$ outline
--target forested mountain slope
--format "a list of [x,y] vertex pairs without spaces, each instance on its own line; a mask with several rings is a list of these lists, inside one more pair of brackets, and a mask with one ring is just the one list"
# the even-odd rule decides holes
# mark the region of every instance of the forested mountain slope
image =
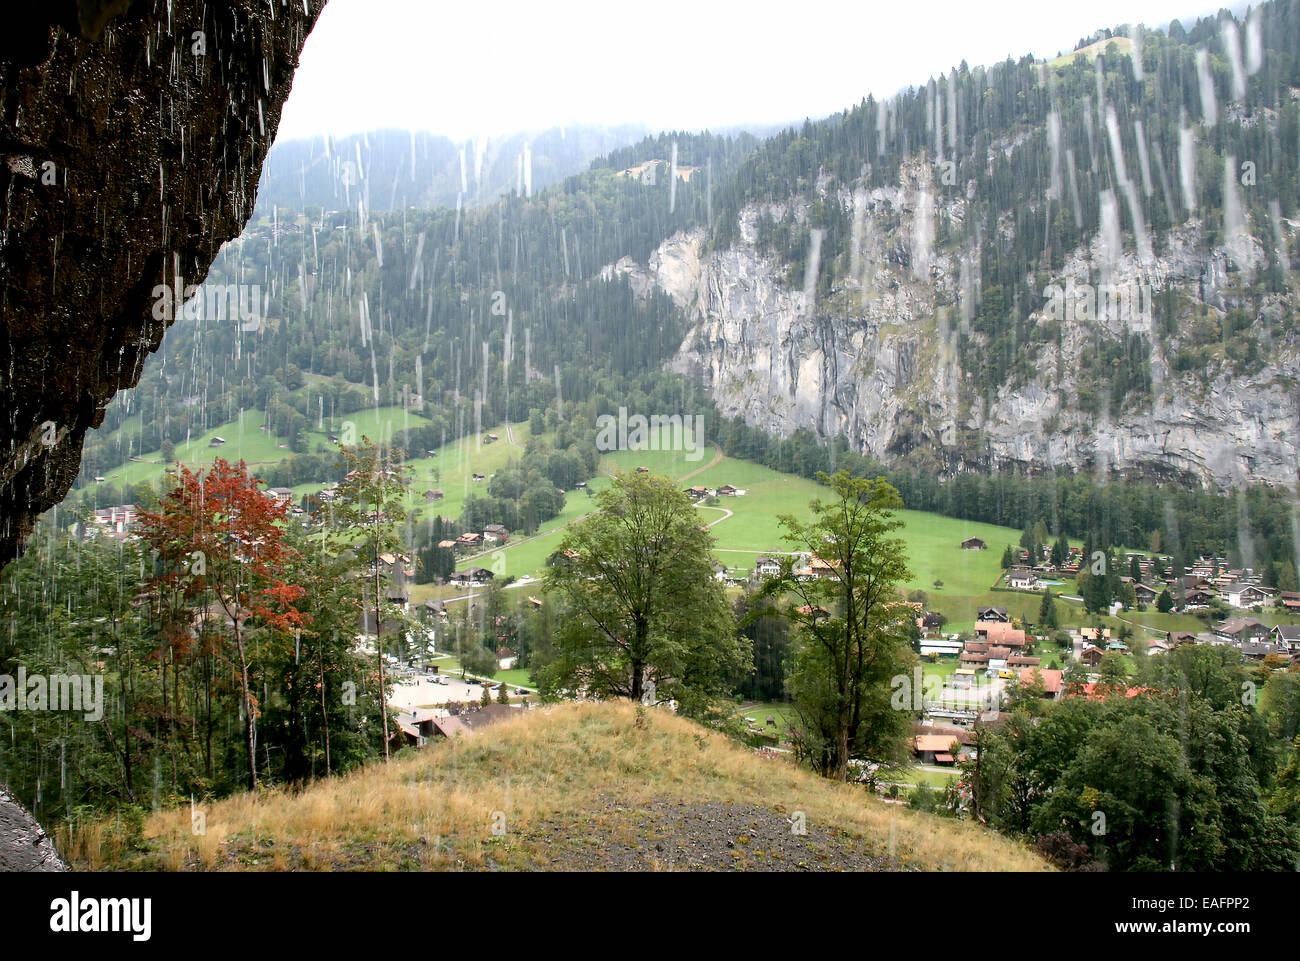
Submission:
[[670,366],[709,388],[721,411],[784,437],[802,427],[823,438],[845,436],[854,450],[939,471],[1017,467],[1122,471],[1223,487],[1254,482],[1293,485],[1300,448],[1296,278],[1289,250],[1296,245],[1300,122],[1300,4],[1278,0],[1241,19],[1209,19],[1165,33],[1134,28],[1051,66],[1027,58],[984,68],[961,67],[888,101],[868,100],[839,116],[773,137],[754,152],[720,195],[713,227],[674,235],[644,261],[625,260],[609,272],[645,290],[663,289],[688,315],[691,328]]

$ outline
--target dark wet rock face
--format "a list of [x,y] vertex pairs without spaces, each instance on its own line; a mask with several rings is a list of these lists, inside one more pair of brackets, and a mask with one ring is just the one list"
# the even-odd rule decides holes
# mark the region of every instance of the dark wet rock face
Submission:
[[0,788],[0,872],[44,872],[65,871],[69,868],[55,849],[52,842],[33,818],[8,792]]
[[61,500],[77,475],[85,430],[101,424],[105,407],[118,390],[136,384],[147,354],[157,348],[169,321],[157,316],[155,287],[200,284],[221,245],[239,234],[252,211],[263,159],[273,139],[304,41],[326,0],[138,0],[58,0],[48,5],[47,23],[8,34],[0,45],[0,437],[0,566],[17,556],[38,515]]

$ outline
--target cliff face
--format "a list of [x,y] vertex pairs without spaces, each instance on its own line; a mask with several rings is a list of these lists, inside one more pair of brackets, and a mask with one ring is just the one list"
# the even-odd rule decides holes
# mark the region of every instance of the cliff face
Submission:
[[[1135,307],[1095,319],[1077,319],[1068,299],[1058,338],[1049,339],[1035,360],[1032,377],[981,392],[961,366],[956,343],[975,306],[977,259],[931,241],[935,213],[956,224],[966,214],[967,198],[935,190],[929,169],[920,163],[904,165],[897,188],[834,191],[831,198],[855,214],[858,260],[845,281],[819,302],[788,284],[785,268],[759,252],[759,218],[806,220],[807,204],[753,204],[741,212],[737,244],[705,255],[703,233],[679,234],[664,242],[644,266],[625,259],[605,270],[629,276],[635,290],[658,285],[684,309],[692,326],[669,367],[705,385],[722,412],[785,437],[803,427],[823,438],[843,435],[855,449],[889,462],[902,457],[943,472],[1015,465],[1030,470],[1058,467],[1179,478],[1219,487],[1250,481],[1294,485],[1300,460],[1300,338],[1293,294],[1268,299],[1259,313],[1280,324],[1284,335],[1261,344],[1262,368],[1242,375],[1227,364],[1179,373],[1170,363],[1184,332],[1154,338]],[[1204,243],[1201,225],[1193,220],[1173,233],[1165,251],[1140,269],[1134,253],[1114,253],[1100,236],[1071,255],[1051,282],[1063,289],[1089,282],[1089,267],[1102,263],[1111,286],[1127,292],[1145,277],[1155,298],[1171,287],[1179,294],[1179,325],[1189,326],[1200,312],[1215,318],[1232,305],[1228,275],[1242,264],[1261,264],[1264,255],[1253,237],[1235,238],[1233,249]],[[1120,343],[1131,332],[1151,336],[1151,402],[1126,406],[1118,417],[1079,409],[1081,357],[1098,336]],[[1050,297],[1034,314],[1039,323],[1051,323]],[[1294,247],[1297,224],[1283,221],[1281,227]]]
[[101,422],[104,408],[117,390],[136,384],[147,354],[157,348],[169,320],[155,318],[155,287],[200,284],[221,245],[240,233],[252,212],[262,162],[275,133],[304,41],[326,0],[229,0],[218,4],[187,0],[59,0],[48,5],[47,22],[0,44],[0,155],[0,449],[0,566],[17,555],[38,514],[61,500],[77,474],[84,433]]
[[53,843],[30,814],[0,787],[0,872],[53,872],[67,870],[67,865],[54,848]]

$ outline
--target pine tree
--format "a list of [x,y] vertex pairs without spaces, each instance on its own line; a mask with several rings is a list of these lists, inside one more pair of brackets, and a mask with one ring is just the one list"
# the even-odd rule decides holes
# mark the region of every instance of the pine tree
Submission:
[[1039,621],[1039,626],[1054,629],[1058,626],[1057,614],[1055,607],[1054,599],[1050,591],[1045,591],[1041,603],[1038,617]]

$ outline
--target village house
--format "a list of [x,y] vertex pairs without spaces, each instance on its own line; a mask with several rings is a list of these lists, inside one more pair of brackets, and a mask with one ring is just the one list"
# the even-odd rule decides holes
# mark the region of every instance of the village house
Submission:
[[445,495],[443,491],[439,489],[430,489],[425,492],[424,496],[427,502],[433,502],[443,499]]
[[271,501],[278,505],[287,505],[291,504],[293,497],[293,493],[290,488],[282,487],[267,488],[266,494]]
[[475,706],[461,713],[435,719],[433,726],[435,734],[450,738],[458,736],[470,737],[493,724],[519,716],[524,707],[494,703],[484,706]]
[[977,609],[976,620],[989,622],[998,621],[1005,623],[1009,623],[1010,619],[1007,613],[1007,609],[1000,607],[987,607]]
[[1014,590],[1037,590],[1039,586],[1039,579],[1037,575],[1034,571],[1026,570],[1013,570],[1008,576],[1008,584]]
[[712,495],[712,492],[707,488],[700,486],[693,486],[686,489],[685,493],[689,496],[698,500]]
[[1270,632],[1270,640],[1288,653],[1300,653],[1300,625],[1276,625]]
[[1014,654],[1006,658],[1006,666],[1013,669],[1018,668],[1032,668],[1041,666],[1041,658],[1034,656],[1030,656]]
[[496,524],[490,524],[483,527],[482,536],[484,541],[490,543],[504,543],[508,541],[509,537],[509,531],[504,525]]
[[1190,612],[1208,610],[1216,595],[1212,591],[1199,587],[1188,590],[1185,594],[1181,610]]
[[728,484],[729,485],[723,485],[717,488],[717,496],[733,496],[737,493],[737,489],[733,486]]
[[472,479],[477,482],[480,482],[485,480],[486,475],[482,473],[476,472],[472,472]]
[[465,532],[455,539],[458,550],[466,550],[479,547],[483,539],[482,534],[471,532]]
[[985,541],[977,537],[970,537],[963,540],[960,545],[962,550],[986,550],[986,545]]
[[823,559],[815,553],[811,555],[809,562],[809,569],[814,577],[820,579],[834,576],[836,570],[835,565],[830,562]]
[[756,559],[754,572],[757,576],[765,578],[776,576],[780,571],[781,564],[779,559],[768,556],[761,556]]
[[1062,670],[1044,669],[1033,667],[1026,667],[1019,672],[1018,680],[1021,685],[1028,685],[1034,683],[1035,679],[1040,680],[1043,688],[1042,698],[1046,700],[1056,700],[1060,698],[1064,690],[1064,678]]
[[1229,643],[1239,646],[1248,641],[1261,642],[1267,640],[1269,633],[1269,628],[1261,622],[1253,618],[1232,618],[1223,621],[1214,628],[1214,635],[1220,639],[1220,643]]
[[1241,644],[1240,649],[1243,656],[1252,660],[1262,660],[1271,655],[1280,655],[1284,656],[1289,653],[1288,649],[1277,644],[1270,640],[1264,641],[1246,641]]
[[990,648],[988,656],[988,669],[992,671],[999,671],[1007,668],[1007,661],[1011,654],[1011,650],[1009,647],[995,646]]
[[1137,603],[1147,605],[1154,603],[1158,599],[1159,593],[1153,588],[1143,583],[1134,583],[1134,593]]
[[1291,612],[1300,612],[1300,592],[1290,592],[1284,591],[1279,594],[1275,605]]
[[1022,630],[1012,628],[1010,624],[998,621],[987,622],[977,621],[975,625],[976,637],[993,645],[1016,649],[1026,646],[1026,633]]
[[209,448],[214,448],[222,446],[226,443],[225,439],[219,436],[214,436],[209,443]]
[[1110,628],[1095,628],[1085,627],[1080,629],[1079,633],[1081,638],[1085,644],[1100,644],[1104,641],[1109,641],[1112,636],[1112,632]]
[[1081,663],[1088,667],[1095,668],[1099,666],[1104,655],[1103,650],[1094,644],[1090,644],[1085,647],[1081,653],[1080,658]]
[[940,639],[923,639],[920,643],[920,654],[924,657],[932,654],[940,656],[958,656],[962,653],[963,645],[960,640]]
[[1236,582],[1225,585],[1221,591],[1221,596],[1231,607],[1245,608],[1271,604],[1271,592],[1267,589],[1255,585]]
[[960,748],[960,740],[953,734],[929,734],[912,737],[912,748],[921,764],[937,764],[950,765],[956,762],[954,755]]
[[94,526],[88,529],[87,533],[92,535],[102,533],[112,537],[121,538],[131,533],[138,519],[138,513],[136,505],[130,504],[106,508],[96,509],[93,515],[93,522]]
[[[376,612],[372,609],[364,611],[359,617],[358,625],[359,633],[363,635],[372,637],[376,635]],[[393,616],[382,616],[379,621],[384,636],[390,636],[402,633],[404,624],[400,618]]]
[[491,570],[480,567],[454,572],[448,579],[449,583],[459,586],[468,587],[479,587],[492,580],[495,575]]

